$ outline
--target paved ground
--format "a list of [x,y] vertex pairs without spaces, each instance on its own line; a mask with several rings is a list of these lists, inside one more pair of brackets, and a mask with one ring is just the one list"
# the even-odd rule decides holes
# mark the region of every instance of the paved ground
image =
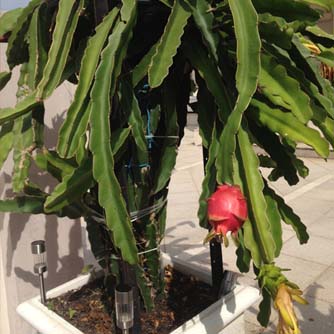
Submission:
[[[309,301],[309,305],[298,307],[297,310],[303,334],[334,334],[334,160],[330,159],[326,162],[320,159],[312,158],[304,158],[305,162],[311,171],[309,177],[293,187],[289,187],[284,181],[277,182],[272,185],[277,190],[302,218],[303,222],[307,225],[310,239],[307,245],[300,246],[292,229],[285,225],[283,234],[284,244],[281,255],[277,263],[282,267],[293,269],[285,275],[290,279],[298,283]],[[163,246],[166,252],[173,256],[185,259],[197,266],[205,267],[209,270],[209,249],[201,243],[207,232],[200,228],[196,217],[198,202],[203,174],[201,148],[195,125],[188,128],[180,151],[170,187],[169,204],[167,223],[167,231]],[[256,305],[246,313],[246,334],[265,333],[274,333],[274,325],[265,330],[258,326],[256,320]],[[228,249],[223,248],[224,265],[226,269],[237,271],[234,246],[232,242]],[[238,277],[239,282],[256,286],[253,275],[249,273]],[[275,322],[276,312],[274,312],[273,321]]]

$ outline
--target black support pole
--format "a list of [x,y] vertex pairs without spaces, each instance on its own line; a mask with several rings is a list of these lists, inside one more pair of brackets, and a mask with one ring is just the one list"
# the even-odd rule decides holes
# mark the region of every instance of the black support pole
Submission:
[[104,16],[108,13],[109,9],[108,0],[94,0],[95,17],[96,25],[97,25],[102,22]]
[[210,251],[211,265],[212,281],[213,291],[215,295],[218,299],[220,297],[219,294],[220,289],[223,279],[223,259],[222,254],[221,243],[218,242],[214,239],[210,241]]
[[[216,241],[216,239],[212,239],[210,242],[210,251],[211,267],[212,281],[213,291],[215,295],[218,299],[219,297],[219,293],[220,289],[223,279],[223,260],[221,243]],[[203,157],[204,173],[205,171],[205,167],[208,160],[208,151],[204,146],[203,148]]]

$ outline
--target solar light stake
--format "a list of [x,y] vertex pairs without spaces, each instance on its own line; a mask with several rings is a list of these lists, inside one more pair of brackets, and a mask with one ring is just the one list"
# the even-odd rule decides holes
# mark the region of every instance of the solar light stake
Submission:
[[115,290],[115,301],[116,317],[116,321],[117,327],[121,329],[123,334],[129,334],[129,328],[133,327],[134,319],[134,305],[133,292],[132,288],[126,285],[122,285],[117,286]]
[[46,305],[46,295],[44,281],[44,274],[47,270],[46,257],[46,252],[45,241],[41,240],[37,240],[31,243],[31,248],[33,256],[34,262],[34,273],[39,275],[39,279],[40,285],[40,292],[41,300],[42,304]]

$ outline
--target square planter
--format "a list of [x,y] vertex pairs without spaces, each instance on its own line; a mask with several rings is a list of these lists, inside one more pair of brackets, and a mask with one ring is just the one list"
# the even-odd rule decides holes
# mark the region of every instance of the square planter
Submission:
[[[169,334],[179,334],[183,333],[190,334],[197,334],[206,333],[210,334],[231,333],[243,333],[243,312],[260,298],[259,291],[255,288],[237,285],[235,289],[227,295],[222,298]],[[17,307],[17,313],[41,334],[85,334],[79,330],[42,304],[39,296],[22,303]],[[186,262],[178,259],[172,259],[167,255],[163,253],[162,260],[163,265],[171,264],[176,269],[184,273],[192,275],[205,282],[210,283],[210,274],[206,271],[200,269],[190,265]],[[69,291],[79,289],[90,281],[90,275],[82,275],[47,292],[47,298],[55,298]]]

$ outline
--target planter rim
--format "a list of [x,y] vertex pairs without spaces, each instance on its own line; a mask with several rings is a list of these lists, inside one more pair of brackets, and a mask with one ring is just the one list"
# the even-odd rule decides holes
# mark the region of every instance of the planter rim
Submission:
[[[194,333],[219,333],[235,319],[239,317],[247,308],[260,299],[259,289],[251,287],[237,285],[234,290],[214,303],[194,317],[169,334]],[[17,313],[41,334],[85,334],[79,330],[54,312],[50,310],[40,302],[40,297],[36,296],[18,305],[17,309]],[[162,253],[162,264],[165,265],[169,264],[181,271],[195,276],[206,283],[210,283],[210,273],[203,269],[193,266],[187,262],[179,259],[172,258],[166,254]],[[47,292],[47,298],[55,298],[69,291],[78,289],[89,282],[90,274],[81,275]]]

